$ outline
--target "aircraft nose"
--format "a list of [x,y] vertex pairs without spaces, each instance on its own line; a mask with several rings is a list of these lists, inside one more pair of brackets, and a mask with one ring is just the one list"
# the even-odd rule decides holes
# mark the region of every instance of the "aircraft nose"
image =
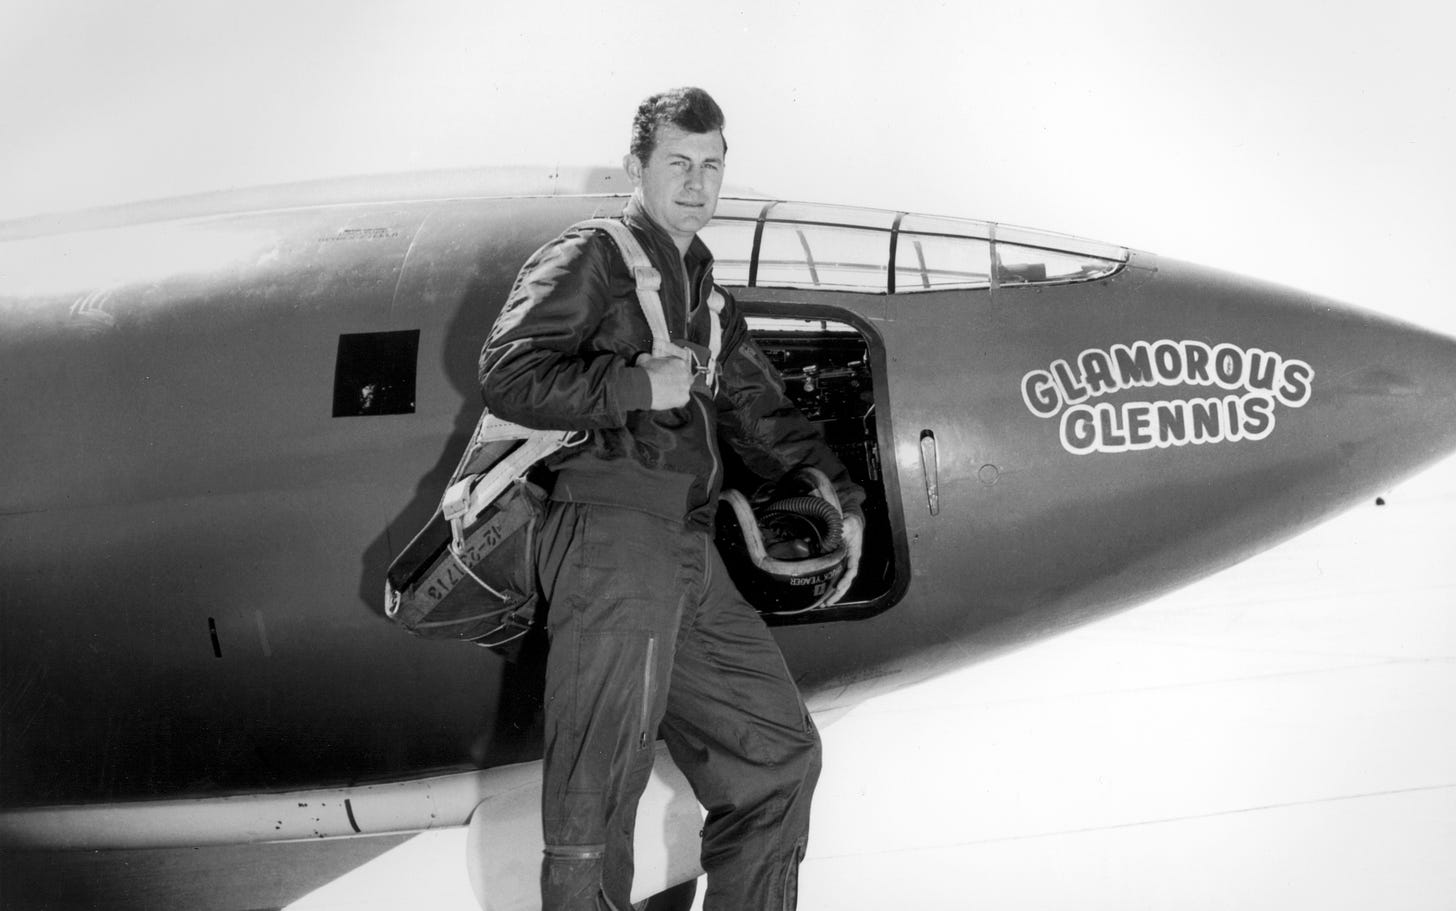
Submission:
[[1273,394],[1269,405],[1255,404],[1243,423],[1252,437],[1267,431],[1267,440],[1245,450],[1245,458],[1262,462],[1264,483],[1308,487],[1312,517],[1337,504],[1369,496],[1456,449],[1456,339],[1368,310],[1286,288],[1187,265],[1161,262],[1157,271],[1175,300],[1180,288],[1203,309],[1210,373],[1220,397]]
[[[1063,298],[1015,296],[1021,343],[1051,338],[1030,370],[1016,369],[1020,393],[1002,407],[1018,410],[1019,425],[1035,427],[1025,469],[1000,472],[1006,482],[989,484],[976,475],[979,515],[1055,516],[1028,533],[1016,528],[1001,542],[991,521],[973,527],[967,552],[990,554],[989,565],[1012,568],[966,622],[1016,613],[1037,602],[1078,622],[1236,562],[1389,489],[1404,477],[1456,450],[1456,339],[1340,302],[1225,272],[1135,252],[1122,273],[1084,289],[1069,284]],[[942,483],[941,514],[953,512],[956,486]]]
[[1315,416],[1328,425],[1329,438],[1357,473],[1363,468],[1372,482],[1386,485],[1456,449],[1456,339],[1399,321],[1348,308],[1333,307],[1325,312],[1325,325],[1311,342],[1312,354],[1327,362]]

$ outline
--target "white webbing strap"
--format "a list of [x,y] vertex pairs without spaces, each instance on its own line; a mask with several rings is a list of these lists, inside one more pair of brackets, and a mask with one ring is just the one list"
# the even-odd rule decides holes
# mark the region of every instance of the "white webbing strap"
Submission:
[[724,296],[715,288],[710,291],[708,303],[711,314],[711,319],[707,381],[709,389],[716,392],[717,387],[718,361],[721,350],[723,334],[722,325],[722,312],[726,304]]
[[[639,301],[653,335],[653,357],[683,356],[684,350],[670,342],[660,295],[661,275],[652,265],[639,241],[623,221],[605,218],[594,218],[578,223],[575,228],[598,228],[606,231],[616,243],[636,282]],[[709,390],[716,390],[719,356],[722,344],[722,314],[726,301],[719,291],[712,289],[709,294],[708,303],[711,314],[709,353],[706,375]]]
[[[577,444],[586,438],[585,432],[534,430],[503,420],[486,411],[478,422],[470,442],[445,491],[440,508],[441,514],[449,522],[452,533],[451,553],[458,555],[464,549],[464,530],[479,519],[480,515],[510,484],[523,477],[538,462],[563,447]],[[506,442],[520,440],[520,444],[486,469],[476,471],[472,464],[488,444]]]
[[681,356],[681,350],[671,344],[660,295],[661,275],[651,263],[640,243],[630,229],[621,221],[605,218],[594,218],[578,223],[576,228],[596,228],[606,231],[613,239],[634,277],[638,299],[653,336],[653,357]]

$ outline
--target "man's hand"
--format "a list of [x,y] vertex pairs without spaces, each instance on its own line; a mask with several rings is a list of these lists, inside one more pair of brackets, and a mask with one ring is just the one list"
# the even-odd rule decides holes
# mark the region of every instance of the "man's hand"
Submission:
[[656,411],[666,410],[685,406],[689,401],[693,377],[687,352],[657,358],[647,353],[638,358],[637,365],[647,371],[651,385],[651,410]]
[[826,606],[837,603],[846,595],[858,572],[863,549],[864,522],[858,513],[849,513],[844,516],[843,527],[843,534],[847,552],[847,567],[834,591],[826,601]]

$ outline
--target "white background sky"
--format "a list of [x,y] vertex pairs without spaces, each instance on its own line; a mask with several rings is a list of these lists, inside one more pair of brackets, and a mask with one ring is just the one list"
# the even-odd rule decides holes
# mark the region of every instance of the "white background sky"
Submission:
[[2,0],[0,24],[0,218],[234,187],[356,174],[498,164],[598,164],[619,162],[635,102],[661,87],[698,83],[715,94],[729,116],[729,181],[783,197],[969,216],[1078,234],[1270,278],[1456,332],[1448,270],[1456,239],[1456,67],[1449,49],[1456,7],[1438,2],[990,3],[759,0],[724,4],[411,0],[217,2],[213,0]]

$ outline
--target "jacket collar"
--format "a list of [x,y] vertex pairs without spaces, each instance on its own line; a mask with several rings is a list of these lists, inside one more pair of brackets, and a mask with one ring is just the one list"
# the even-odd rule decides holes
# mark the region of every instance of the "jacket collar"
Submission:
[[[648,255],[661,256],[671,263],[677,255],[677,247],[670,235],[656,222],[650,216],[636,195],[630,198],[623,211],[623,218],[627,224],[647,236],[653,246]],[[684,258],[690,274],[696,274],[701,267],[712,263],[713,258],[710,250],[700,237],[694,236]]]

